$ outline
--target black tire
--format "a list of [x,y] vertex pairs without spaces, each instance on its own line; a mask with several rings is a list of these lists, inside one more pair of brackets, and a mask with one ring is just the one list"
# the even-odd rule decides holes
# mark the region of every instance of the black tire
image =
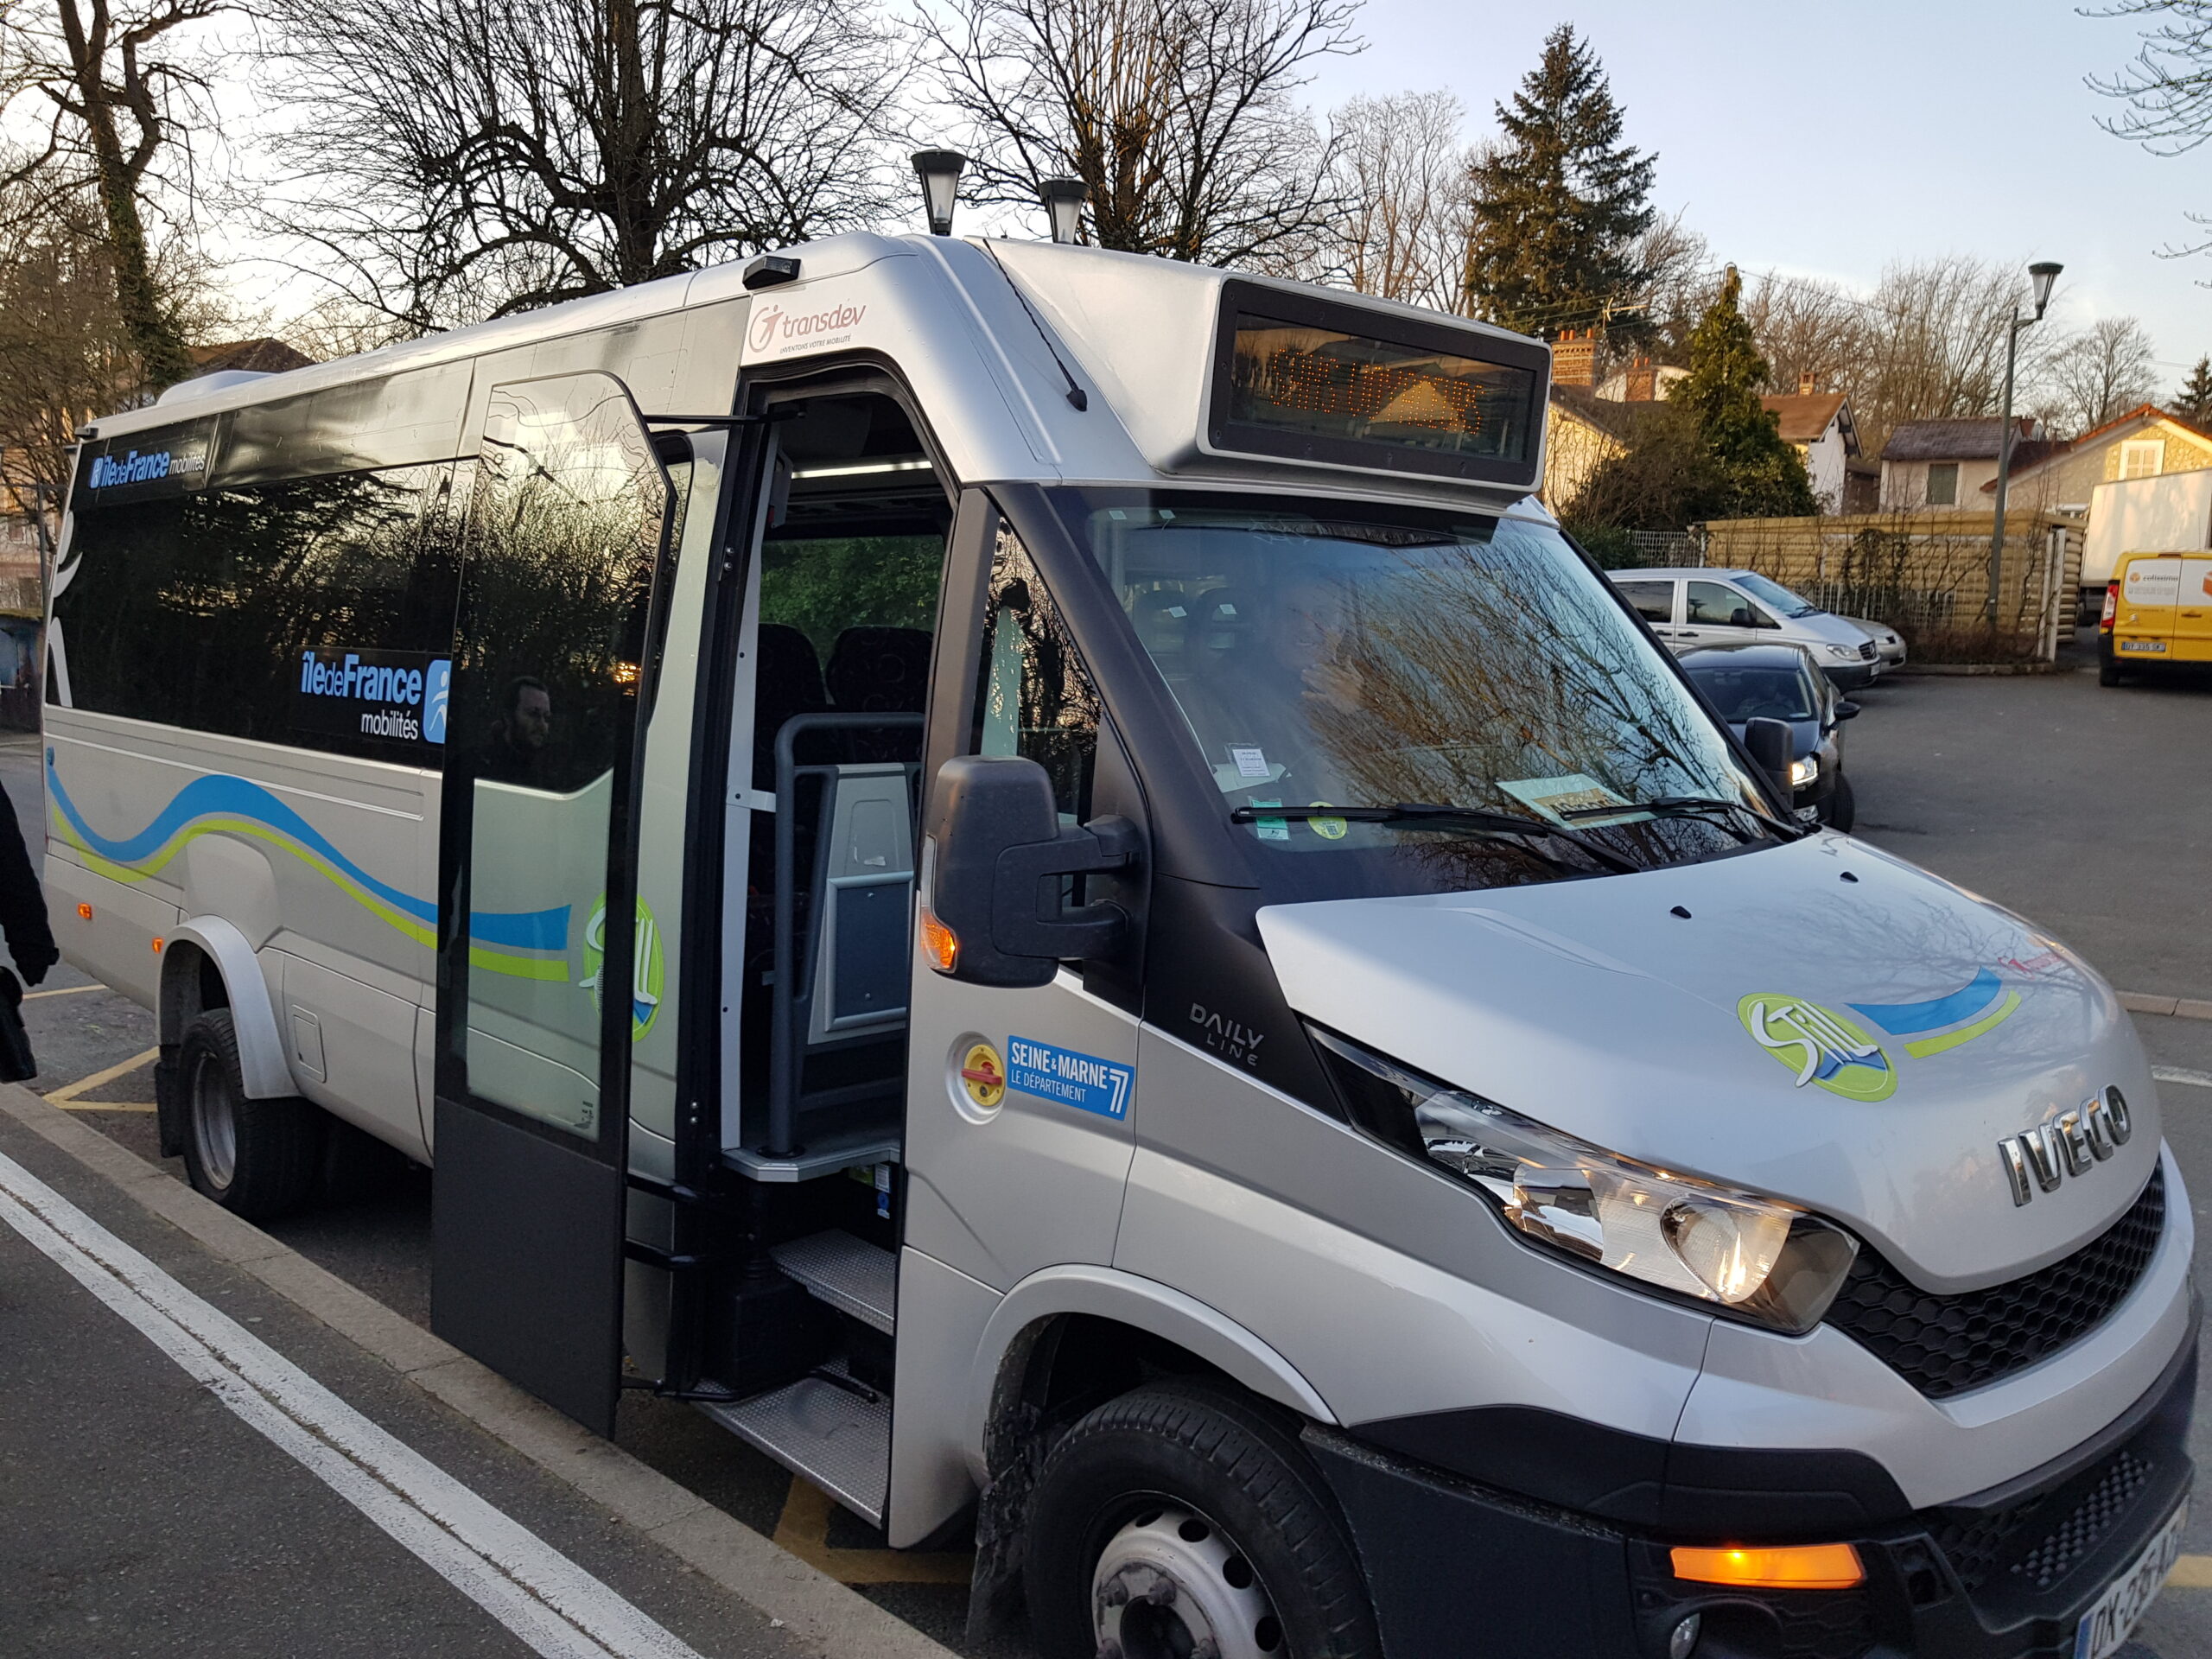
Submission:
[[248,1099],[245,1093],[234,1025],[228,1008],[205,1011],[187,1027],[180,1048],[179,1071],[185,1116],[184,1154],[191,1184],[200,1193],[246,1220],[269,1219],[296,1209],[314,1194],[321,1174],[326,1121],[318,1109],[299,1097]]
[[2108,653],[2101,652],[2099,663],[2099,684],[2104,687],[2114,687],[2122,683],[2122,675],[2118,664]]
[[1851,830],[1855,821],[1855,798],[1849,779],[1847,775],[1839,774],[1827,804],[1827,819],[1828,827],[1842,832]]
[[[1188,1511],[1180,1536],[1205,1538],[1210,1525],[1229,1553],[1222,1577],[1245,1596],[1255,1584],[1272,1614],[1252,1626],[1250,1643],[1223,1643],[1224,1653],[1262,1652],[1272,1659],[1379,1659],[1381,1647],[1361,1571],[1331,1496],[1288,1425],[1267,1408],[1221,1387],[1173,1381],[1141,1388],[1099,1407],[1077,1422],[1048,1453],[1032,1497],[1023,1571],[1033,1628],[1045,1659],[1096,1659],[1103,1647],[1094,1607],[1094,1580],[1108,1547],[1150,1515]],[[1135,1639],[1127,1622],[1118,1624],[1124,1659],[1152,1659],[1190,1643],[1188,1628],[1155,1643]]]

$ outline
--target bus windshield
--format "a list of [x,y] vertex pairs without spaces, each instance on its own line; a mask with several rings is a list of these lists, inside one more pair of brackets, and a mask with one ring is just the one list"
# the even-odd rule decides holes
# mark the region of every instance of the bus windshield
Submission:
[[[1548,524],[1410,506],[1161,490],[1071,487],[1056,492],[1063,518],[1106,573],[1145,651],[1167,685],[1230,820],[1250,839],[1263,882],[1286,897],[1464,889],[1656,867],[1764,838],[1758,822],[1728,804],[1761,802],[1717,728],[1595,573]],[[1382,808],[1424,806],[1420,815],[1315,816],[1313,807]],[[1704,815],[1637,810],[1639,804],[1704,802]],[[1526,835],[1494,822],[1501,815],[1531,823]],[[1456,822],[1436,808],[1473,809]]]

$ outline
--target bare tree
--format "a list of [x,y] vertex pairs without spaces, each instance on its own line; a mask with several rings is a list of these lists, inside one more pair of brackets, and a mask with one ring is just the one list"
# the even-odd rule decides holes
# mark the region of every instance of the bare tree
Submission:
[[190,374],[192,365],[177,319],[164,303],[147,226],[149,200],[169,162],[189,162],[192,129],[211,121],[203,76],[183,54],[171,49],[191,29],[226,9],[220,0],[53,0],[51,12],[0,4],[0,118],[35,105],[44,137],[39,148],[0,173],[17,211],[10,228],[33,236],[37,219],[55,213],[70,195],[89,189],[99,204],[109,253],[107,269],[121,322],[145,388],[156,391]]
[[[1771,368],[1774,385],[1782,391],[1793,391],[1808,374],[1821,390],[1847,390],[1860,380],[1877,331],[1860,302],[1838,284],[1826,281],[1790,277],[1770,272],[1750,282],[1743,308]],[[1870,382],[1859,394],[1871,399],[1873,390]]]
[[2075,435],[2092,429],[2155,397],[2160,386],[2152,339],[2134,317],[2106,318],[2070,338],[2050,354],[2041,368],[2041,403],[2053,424]]
[[1089,187],[1088,232],[1098,245],[1211,264],[1286,264],[1310,260],[1329,219],[1325,147],[1292,97],[1318,57],[1360,48],[1351,25],[1358,0],[955,0],[940,13],[925,13],[921,26],[944,81],[942,99],[965,128],[975,163],[965,184],[971,200],[1033,205],[1039,181],[1049,176],[1077,176]]
[[[2188,153],[2212,139],[2212,0],[2116,0],[2088,15],[2144,19],[2141,45],[2134,60],[2113,76],[2088,78],[2093,89],[2126,103],[2126,112],[2103,123],[2107,130],[2164,156]],[[2212,213],[2194,213],[2187,217],[2198,228],[2212,232]],[[2171,251],[2176,255],[2212,250],[2212,236],[2190,246]]]
[[1330,194],[1339,205],[1325,232],[1319,275],[1339,277],[1357,291],[1451,312],[1462,302],[1461,269],[1468,226],[1466,180],[1471,160],[1460,136],[1465,108],[1455,95],[1441,91],[1355,97],[1333,113],[1334,156]]
[[278,146],[292,173],[277,220],[299,236],[352,301],[418,329],[597,293],[864,223],[881,214],[898,188],[878,142],[894,82],[893,41],[868,10],[789,0],[387,0],[375,5],[330,7],[321,0],[273,0],[267,11],[276,34],[266,81],[294,120]]
[[[132,404],[145,394],[142,359],[118,304],[105,215],[92,191],[58,194],[22,182],[0,193],[0,221],[19,227],[0,245],[0,442],[9,485],[42,485],[54,502],[66,486],[73,435],[88,420]],[[246,321],[220,307],[217,290],[188,239],[170,238],[153,258],[149,276],[158,309],[186,340],[219,338]]]

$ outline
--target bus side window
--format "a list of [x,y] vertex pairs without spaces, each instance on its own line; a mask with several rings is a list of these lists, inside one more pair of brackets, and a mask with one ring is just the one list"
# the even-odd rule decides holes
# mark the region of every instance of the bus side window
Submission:
[[1010,528],[1001,527],[994,556],[980,668],[975,752],[986,755],[1018,755],[1038,761],[1050,776],[1062,822],[1079,823],[1091,816],[1091,790],[1098,738],[1099,705],[1096,693],[1058,611],[1020,541]]

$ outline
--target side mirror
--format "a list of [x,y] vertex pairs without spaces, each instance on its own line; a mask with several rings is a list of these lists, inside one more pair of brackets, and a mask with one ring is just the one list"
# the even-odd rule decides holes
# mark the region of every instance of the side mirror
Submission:
[[1751,719],[1746,724],[1744,737],[1745,745],[1752,758],[1768,775],[1785,800],[1790,798],[1789,772],[1794,753],[1794,741],[1791,727],[1787,721],[1764,717]]
[[937,775],[923,857],[924,947],[937,971],[963,982],[1010,988],[1039,987],[1052,982],[1059,961],[1108,955],[1126,938],[1129,920],[1119,906],[1106,902],[1069,907],[1063,898],[1061,877],[1124,868],[1136,857],[1137,830],[1127,819],[1106,817],[1081,828],[1061,826],[1047,774],[1035,761],[1015,757],[965,756],[948,760]]
[[1834,717],[1839,721],[1855,718],[1861,711],[1862,706],[1849,699],[1841,699],[1835,703],[1834,710]]

